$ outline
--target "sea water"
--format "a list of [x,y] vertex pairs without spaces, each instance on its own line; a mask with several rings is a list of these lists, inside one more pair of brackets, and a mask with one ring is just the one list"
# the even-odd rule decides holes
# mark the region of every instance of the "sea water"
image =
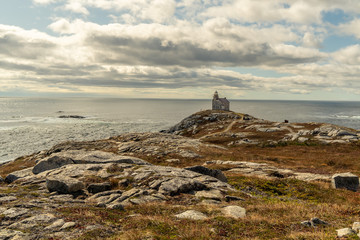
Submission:
[[[77,141],[102,139],[128,132],[134,132],[157,131],[168,128],[197,111],[209,109],[211,105],[211,100],[181,100],[137,99],[61,98],[0,98],[0,162],[12,160],[20,156],[51,148],[55,144],[66,141]],[[231,110],[252,115],[256,117],[274,121],[306,122],[326,122],[357,129],[360,129],[360,102],[329,102],[307,101],[267,101],[233,100],[230,104]],[[58,118],[63,115],[78,115],[86,118]]]

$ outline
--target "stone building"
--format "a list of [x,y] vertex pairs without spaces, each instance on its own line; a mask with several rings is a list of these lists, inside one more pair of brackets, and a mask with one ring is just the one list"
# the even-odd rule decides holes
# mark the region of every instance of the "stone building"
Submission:
[[230,103],[226,98],[219,98],[218,92],[216,91],[215,91],[212,102],[212,110],[221,110],[230,111]]

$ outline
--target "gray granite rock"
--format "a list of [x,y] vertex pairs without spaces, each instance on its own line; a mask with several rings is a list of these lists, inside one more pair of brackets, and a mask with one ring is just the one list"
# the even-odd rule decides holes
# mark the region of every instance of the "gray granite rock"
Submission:
[[58,219],[52,214],[40,214],[22,220],[13,224],[8,227],[11,229],[16,229],[25,230],[30,229],[34,227],[39,226],[39,224],[46,224],[44,225],[50,224]]
[[3,196],[5,197],[0,197],[0,204],[13,201],[17,200],[17,197],[13,196]]
[[357,191],[359,187],[359,177],[351,173],[337,173],[339,174],[335,174],[332,176],[331,183],[333,188],[341,188],[353,191]]
[[209,190],[197,191],[195,194],[196,197],[200,198],[211,199],[220,201],[223,197],[223,195],[221,191],[216,189],[211,189]]
[[21,239],[28,239],[24,233],[23,232],[7,229],[0,229],[0,240],[4,240]]
[[355,234],[355,231],[350,228],[345,228],[336,230],[337,232],[337,236],[340,238],[345,237],[350,235]]
[[11,208],[9,209],[8,209],[2,213],[4,215],[5,219],[15,220],[16,219],[28,213],[29,211],[28,209],[22,208]]
[[74,193],[84,189],[84,183],[74,178],[66,177],[48,177],[46,180],[46,185],[47,189],[51,192],[57,192],[61,194],[65,194]]
[[357,233],[359,233],[360,229],[360,222],[354,222],[352,226],[352,230],[353,230]]
[[222,172],[221,170],[215,169],[210,169],[203,166],[194,166],[190,167],[187,167],[184,169],[195,172],[205,175],[206,175],[219,179],[220,181],[227,182],[227,178],[225,176]]
[[90,184],[87,188],[88,192],[94,194],[101,192],[107,191],[111,190],[111,183],[107,182],[103,182],[105,183],[96,183]]
[[106,204],[106,208],[110,209],[123,210],[124,210],[124,208],[123,204],[119,203],[112,203],[107,205]]
[[32,170],[32,168],[27,168],[25,169],[13,172],[7,175],[4,182],[11,183],[18,179],[27,177],[33,175]]
[[226,216],[231,217],[236,219],[243,218],[246,216],[246,212],[245,208],[243,208],[239,206],[227,206],[222,209],[222,213]]
[[59,219],[55,221],[50,225],[46,227],[45,226],[45,230],[49,230],[60,229],[65,223],[66,222],[62,219]]
[[71,158],[55,155],[56,156],[51,156],[39,162],[34,166],[32,171],[34,174],[38,174],[45,171],[53,169],[59,168],[62,166],[70,164],[74,164],[74,162]]
[[197,191],[201,190],[206,189],[206,185],[196,180],[185,178],[176,177],[168,181],[162,183],[159,188],[159,192],[166,195],[172,195],[170,196],[176,195],[182,193],[186,193],[192,191]]
[[204,214],[198,211],[193,210],[189,210],[187,211],[186,211],[182,213],[175,215],[176,218],[183,219],[199,220],[203,220],[207,219],[207,216]]
[[64,223],[62,227],[61,226],[60,230],[63,230],[71,228],[77,225],[76,224],[75,222],[67,222],[65,223]]

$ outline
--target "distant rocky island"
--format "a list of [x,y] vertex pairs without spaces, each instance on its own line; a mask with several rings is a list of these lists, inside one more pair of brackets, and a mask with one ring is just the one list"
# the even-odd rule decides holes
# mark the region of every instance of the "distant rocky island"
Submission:
[[169,129],[154,133],[128,133],[102,140],[81,142],[64,142],[48,150],[21,157],[0,167],[1,180],[0,207],[1,218],[0,239],[332,239],[338,237],[350,237],[357,240],[360,227],[359,182],[360,167],[358,163],[360,154],[359,134],[356,130],[325,123],[296,123],[268,121],[244,114],[220,110],[206,110],[191,115]]

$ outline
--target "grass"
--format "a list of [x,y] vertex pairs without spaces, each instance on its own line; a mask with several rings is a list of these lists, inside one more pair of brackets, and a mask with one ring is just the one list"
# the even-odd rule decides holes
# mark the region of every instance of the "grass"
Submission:
[[0,177],[1,175],[4,179],[9,173],[20,170],[35,166],[35,160],[32,155],[28,156],[26,156],[18,158],[15,160],[2,165],[1,167],[0,165]]
[[[189,220],[178,220],[173,215],[188,209],[184,206],[169,205],[165,203],[155,204],[146,204],[141,207],[130,206],[124,211],[109,211],[105,209],[95,208],[77,209],[59,209],[60,213],[71,215],[67,220],[80,222],[101,223],[105,229],[101,231],[87,233],[79,239],[86,239],[87,234],[92,234],[93,239],[144,239],[144,237],[151,239],[234,239],[335,239],[335,230],[339,228],[351,226],[349,225],[359,217],[359,207],[340,204],[320,203],[311,203],[292,201],[282,201],[279,200],[267,201],[255,199],[241,203],[247,210],[247,217],[239,220],[225,217],[211,207],[197,205],[190,208],[204,212],[210,217],[206,220],[199,221]],[[301,221],[307,220],[316,216],[332,224],[328,226],[310,227],[306,227],[300,224]],[[110,233],[109,229],[114,229]]]

